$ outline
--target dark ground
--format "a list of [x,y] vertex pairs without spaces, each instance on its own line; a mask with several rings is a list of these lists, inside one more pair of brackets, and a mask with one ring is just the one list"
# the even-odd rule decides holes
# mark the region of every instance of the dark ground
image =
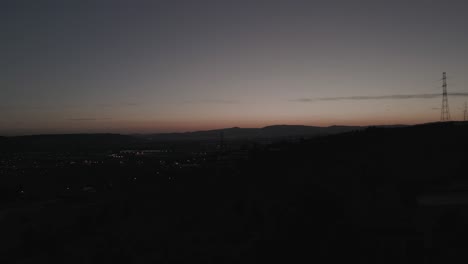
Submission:
[[[0,257],[4,263],[261,263],[275,261],[296,263],[300,262],[337,263],[356,261],[360,263],[454,263],[459,259],[467,260],[468,240],[468,176],[466,172],[468,161],[468,123],[440,123],[398,128],[375,128],[306,140],[265,145],[250,145],[245,156],[233,158],[235,151],[229,149],[208,155],[198,166],[178,169],[160,166],[158,159],[130,160],[126,166],[111,162],[101,166],[74,166],[41,175],[23,177],[3,172],[2,203],[0,214]],[[87,184],[95,188],[89,192],[65,192],[66,186],[83,186]],[[24,153],[3,152],[5,158]]]

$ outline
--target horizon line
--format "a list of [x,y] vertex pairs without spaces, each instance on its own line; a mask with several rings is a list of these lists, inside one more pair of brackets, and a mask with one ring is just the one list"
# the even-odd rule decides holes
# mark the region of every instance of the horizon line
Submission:
[[[26,134],[4,135],[0,135],[0,137],[16,137],[39,136],[78,135],[129,135],[127,136],[136,135],[148,135],[155,134],[153,135],[168,134],[179,134],[201,132],[224,130],[236,128],[243,129],[262,129],[267,127],[282,126],[292,126],[315,127],[319,128],[342,127],[356,127],[362,128],[375,127],[398,126],[414,126],[421,125],[438,123],[442,123],[442,121],[435,121],[431,122],[426,122],[410,124],[399,124],[397,123],[393,124],[371,125],[340,125],[318,126],[311,125],[293,124],[281,124],[271,125],[256,127],[241,127],[237,126],[220,128],[209,129],[203,130],[190,130],[178,132],[154,132],[140,133],[136,132],[132,133],[105,132],[81,132],[59,133],[38,133]],[[443,123],[464,122],[466,121],[446,121]]]

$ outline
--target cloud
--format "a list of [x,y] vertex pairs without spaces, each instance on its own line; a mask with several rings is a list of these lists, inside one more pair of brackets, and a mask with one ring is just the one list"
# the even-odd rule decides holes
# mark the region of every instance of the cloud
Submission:
[[80,106],[76,105],[29,105],[23,104],[21,105],[17,104],[15,105],[4,105],[0,106],[1,111],[2,110],[59,110],[77,108]]
[[304,98],[297,98],[299,99],[294,99],[290,101],[299,102],[311,102],[318,101],[318,99]]
[[[308,102],[327,101],[331,101],[354,100],[393,100],[416,99],[429,99],[442,97],[440,93],[435,94],[396,94],[392,95],[374,96],[357,96],[337,97],[333,97],[311,98],[302,98],[294,99],[291,101],[298,102]],[[462,93],[449,93],[449,97],[468,97],[468,93]]]
[[1,105],[0,110],[53,110],[74,109],[86,107],[99,108],[113,108],[132,107],[136,107],[142,104],[135,102],[120,102],[118,103],[110,103],[88,104],[59,104],[27,105],[25,104],[21,105],[15,104],[17,105]]

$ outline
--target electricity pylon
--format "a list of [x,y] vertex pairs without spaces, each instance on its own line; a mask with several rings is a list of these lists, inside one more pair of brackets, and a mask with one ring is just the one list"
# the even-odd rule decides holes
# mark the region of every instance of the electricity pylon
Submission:
[[447,81],[446,72],[443,72],[443,77],[442,79],[443,83],[442,88],[443,86],[443,95],[441,113],[441,121],[449,121],[451,120],[448,102],[447,85]]

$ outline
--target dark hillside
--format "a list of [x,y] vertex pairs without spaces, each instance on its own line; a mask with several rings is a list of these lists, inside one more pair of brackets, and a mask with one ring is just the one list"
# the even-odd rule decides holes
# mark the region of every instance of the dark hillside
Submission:
[[[95,173],[90,165],[79,170],[113,183],[112,189],[97,188],[97,192],[76,198],[62,198],[40,210],[25,210],[6,214],[2,221],[5,246],[2,256],[7,258],[16,257],[22,260],[47,260],[58,264],[71,255],[76,259],[93,259],[82,263],[105,262],[111,260],[118,263],[142,262],[173,263],[261,263],[271,261],[337,263],[352,261],[360,263],[451,263],[460,258],[466,258],[468,227],[468,182],[464,168],[468,162],[468,123],[454,122],[392,128],[371,127],[364,130],[306,140],[296,143],[284,142],[250,149],[247,159],[232,159],[230,150],[205,157],[206,163],[190,169],[178,165],[175,169],[157,167],[160,177],[153,173],[159,160],[131,160],[130,165],[102,166]],[[17,237],[14,243],[6,238]]]
[[18,151],[63,151],[86,150],[93,150],[115,148],[119,148],[143,141],[142,139],[137,139],[133,137],[115,134],[65,134],[63,135],[41,135],[25,136],[9,137],[4,140],[0,140],[1,147],[5,150]]

